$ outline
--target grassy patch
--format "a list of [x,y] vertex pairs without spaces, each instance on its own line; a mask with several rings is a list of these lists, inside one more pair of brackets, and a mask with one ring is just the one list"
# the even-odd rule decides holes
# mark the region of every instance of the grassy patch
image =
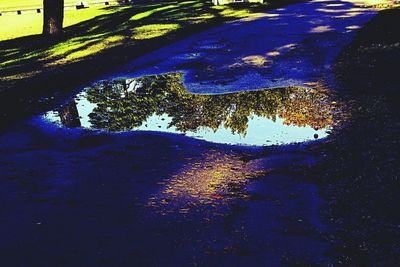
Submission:
[[168,33],[172,31],[176,30],[180,28],[180,25],[175,23],[173,23],[168,24],[152,24],[140,26],[134,29],[133,32],[132,38],[137,40],[144,39],[149,39],[159,37]]
[[159,12],[164,11],[170,9],[172,9],[176,6],[174,5],[168,5],[166,6],[155,8],[151,10],[147,10],[143,12],[136,14],[129,19],[133,21],[138,21],[144,19],[153,15]]

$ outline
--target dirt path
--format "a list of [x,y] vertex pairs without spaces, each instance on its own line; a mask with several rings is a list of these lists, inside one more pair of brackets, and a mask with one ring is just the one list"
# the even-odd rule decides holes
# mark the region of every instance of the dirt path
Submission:
[[112,76],[125,76],[129,77],[180,71],[185,73],[185,84],[189,91],[198,93],[202,92],[217,93],[275,87],[300,86],[323,79],[331,80],[331,66],[334,59],[338,54],[352,39],[359,28],[377,14],[375,9],[361,7],[360,1],[341,1],[321,0],[292,5],[261,14],[256,18],[244,19],[207,31],[143,56],[115,72]]

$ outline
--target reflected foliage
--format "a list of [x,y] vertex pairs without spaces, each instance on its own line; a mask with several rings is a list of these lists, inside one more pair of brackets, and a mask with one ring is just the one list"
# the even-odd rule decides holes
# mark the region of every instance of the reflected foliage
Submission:
[[245,135],[250,120],[255,116],[264,117],[275,121],[278,116],[284,119],[286,124],[300,126],[312,126],[315,130],[332,126],[333,116],[328,95],[322,91],[297,87],[269,90],[264,90],[214,95],[200,95],[187,92],[182,81],[182,74],[174,73],[165,75],[147,76],[135,79],[120,79],[96,83],[86,91],[88,101],[96,105],[89,117],[93,128],[102,129],[110,131],[125,131],[132,130],[142,125],[151,115],[167,115],[172,118],[169,127],[175,127],[179,131],[184,133],[188,131],[195,132],[202,128],[209,128],[215,131],[222,125],[234,133]]
[[284,104],[279,107],[277,112],[278,116],[285,119],[284,123],[288,125],[294,125],[302,127],[305,126],[310,126],[316,129],[321,129],[333,125],[333,113],[336,107],[335,106],[336,102],[332,102],[330,101],[326,91],[310,90],[303,88],[292,89],[289,97]]

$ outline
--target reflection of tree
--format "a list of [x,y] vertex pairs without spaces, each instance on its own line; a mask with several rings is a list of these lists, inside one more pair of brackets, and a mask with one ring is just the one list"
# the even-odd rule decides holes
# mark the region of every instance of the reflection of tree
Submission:
[[299,126],[311,126],[317,129],[329,126],[332,121],[332,115],[326,104],[326,95],[316,91],[311,91],[304,88],[289,88],[233,93],[218,95],[200,95],[188,93],[182,83],[182,74],[166,74],[165,75],[149,76],[136,79],[107,81],[96,84],[87,91],[87,100],[98,105],[90,115],[90,121],[94,128],[105,129],[111,131],[124,131],[136,128],[143,124],[148,118],[154,114],[160,115],[165,114],[172,118],[170,126],[175,126],[180,132],[195,131],[201,128],[209,128],[215,131],[222,125],[235,133],[245,135],[249,121],[254,115],[275,120],[277,116],[283,118],[287,124],[291,124]]
[[278,116],[284,118],[287,125],[306,126],[310,126],[317,130],[333,124],[333,118],[332,113],[334,108],[329,100],[328,95],[320,91],[303,88],[299,89],[297,89],[296,93],[291,93],[285,104],[278,109]]
[[80,127],[81,126],[80,119],[78,111],[75,100],[73,100],[68,103],[60,108],[58,111],[58,113],[60,117],[61,122],[65,127],[70,128]]
[[138,127],[151,115],[159,110],[158,106],[162,98],[162,93],[160,89],[164,87],[163,83],[156,81],[154,82],[150,79],[141,79],[142,85],[136,90],[131,90],[125,80],[108,81],[97,84],[89,89],[87,93],[89,101],[98,105],[90,115],[90,121],[94,128],[105,129],[112,131],[126,131]]

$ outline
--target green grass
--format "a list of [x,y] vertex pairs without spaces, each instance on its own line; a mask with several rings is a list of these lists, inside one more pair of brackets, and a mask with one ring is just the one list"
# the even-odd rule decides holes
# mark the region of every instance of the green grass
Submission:
[[64,36],[58,40],[47,40],[40,35],[42,28],[42,18],[41,14],[19,15],[9,15],[0,17],[0,67],[0,84],[9,81],[21,80],[54,70],[54,68],[101,57],[105,62],[110,63],[104,55],[111,50],[114,57],[121,57],[127,49],[133,51],[138,48],[145,50],[184,36],[189,36],[194,28],[201,29],[223,22],[246,17],[257,17],[264,11],[268,9],[268,4],[251,4],[215,6],[208,0],[194,0],[182,2],[168,2],[135,4],[131,6],[119,6],[97,7],[65,12],[64,28]]
[[170,23],[168,24],[152,24],[140,26],[134,29],[133,31],[132,38],[136,40],[150,39],[152,38],[159,37],[168,33],[176,30],[180,28],[180,25],[175,23]]
[[[2,25],[0,28],[0,41],[12,39],[29,35],[39,34],[42,32],[43,22],[43,14],[38,14],[33,12],[21,15],[8,15],[0,16],[0,25]],[[121,7],[113,9],[106,9],[102,6],[99,6],[91,8],[76,10],[66,10],[65,13],[64,23],[64,27],[67,27],[85,21],[89,20],[101,15],[111,14],[118,11]]]
[[[42,8],[43,6],[43,0],[0,0],[0,11],[14,10],[16,9],[37,8]],[[71,6],[76,4],[80,0],[64,0],[64,5],[66,5]],[[83,2],[86,2],[90,4],[96,2],[96,0],[87,0]]]
[[43,0],[0,0],[0,11],[10,10],[14,10],[18,8],[37,7],[42,7],[43,3]]

